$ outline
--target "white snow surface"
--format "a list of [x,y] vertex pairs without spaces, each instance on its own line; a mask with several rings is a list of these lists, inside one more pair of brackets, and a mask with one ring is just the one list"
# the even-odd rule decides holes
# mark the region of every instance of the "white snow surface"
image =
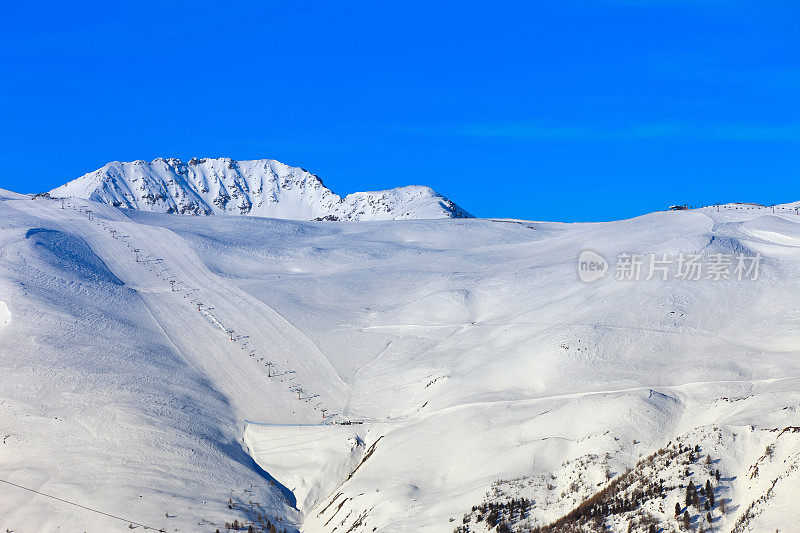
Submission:
[[193,159],[186,163],[174,158],[158,158],[153,161],[113,162],[51,191],[52,196],[85,198],[119,207],[148,211],[198,215],[231,214],[302,220],[322,219],[331,220],[384,220],[462,218],[471,216],[457,205],[425,186],[407,186],[384,191],[356,192],[341,198],[326,187],[318,177],[301,168],[289,166],[274,160],[236,161],[228,158],[208,159]]
[[6,303],[0,300],[0,329],[6,325],[10,321],[11,317],[8,307]]
[[[224,522],[253,519],[253,509],[289,532],[451,531],[498,481],[554,475],[553,488],[530,484],[537,524],[557,518],[577,502],[558,495],[577,462],[588,455],[604,456],[617,473],[676,438],[694,439],[721,460],[730,512],[716,517],[715,527],[729,531],[748,507],[754,510],[743,531],[791,530],[800,523],[800,441],[784,428],[800,426],[800,215],[729,207],[656,213],[624,221],[584,224],[469,219],[366,222],[308,222],[249,217],[186,217],[122,209],[76,198],[65,201],[7,195],[0,199],[0,357],[0,481],[0,507],[0,527],[16,531],[127,531],[129,522],[172,531],[224,531]],[[759,280],[688,281],[677,279],[622,282],[610,276],[590,284],[579,282],[575,262],[584,248],[611,258],[620,253],[759,253],[763,257]],[[19,488],[25,487],[84,506],[79,507]],[[627,524],[610,522],[610,530],[627,531]],[[774,455],[762,457],[770,442],[776,445]]]

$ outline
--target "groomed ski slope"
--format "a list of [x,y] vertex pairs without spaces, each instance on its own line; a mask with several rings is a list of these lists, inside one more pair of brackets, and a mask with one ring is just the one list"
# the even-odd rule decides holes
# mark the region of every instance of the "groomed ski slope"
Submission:
[[[501,220],[451,220],[354,223],[320,223],[234,217],[194,217],[125,211],[76,199],[64,202],[4,194],[0,204],[0,299],[8,308],[5,328],[0,324],[0,439],[0,478],[152,527],[186,531],[213,530],[256,509],[283,527],[310,531],[452,531],[497,481],[557,474],[587,454],[603,455],[618,473],[677,437],[723,430],[724,463],[733,478],[726,486],[734,509],[714,525],[731,529],[741,513],[769,488],[744,476],[779,428],[800,425],[798,270],[800,218],[790,210],[727,206],[599,224],[567,224]],[[587,248],[610,259],[621,253],[760,253],[763,257],[759,280],[619,282],[612,275],[589,285],[577,280],[576,259]],[[16,530],[123,531],[128,523],[9,486],[0,486],[0,526]],[[782,436],[783,462],[760,469],[780,479],[748,526],[753,531],[800,523],[800,510],[786,499],[799,488],[797,471],[788,469],[798,444]],[[534,490],[536,523],[545,523],[570,510],[557,483]]]

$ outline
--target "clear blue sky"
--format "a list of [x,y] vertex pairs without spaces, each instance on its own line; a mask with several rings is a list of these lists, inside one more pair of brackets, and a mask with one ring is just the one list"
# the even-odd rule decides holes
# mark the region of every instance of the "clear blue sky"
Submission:
[[443,1],[427,0],[162,2],[17,2],[4,4],[0,26],[0,187],[28,193],[47,190],[111,161],[176,157],[273,158],[314,171],[338,194],[410,184],[428,184],[476,215],[572,221],[619,219],[659,209],[673,203],[702,204],[731,201],[774,203],[800,200],[800,3],[796,0],[613,0]]

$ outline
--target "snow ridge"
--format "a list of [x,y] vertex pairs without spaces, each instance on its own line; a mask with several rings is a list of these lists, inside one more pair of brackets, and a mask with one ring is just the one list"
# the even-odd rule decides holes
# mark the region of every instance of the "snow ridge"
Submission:
[[300,220],[359,221],[417,219],[468,218],[472,215],[426,186],[408,186],[383,191],[357,192],[342,198],[327,188],[319,177],[299,167],[292,167],[275,160],[236,161],[230,158],[204,159],[194,158],[185,163],[175,158],[158,158],[152,161],[112,162],[51,191],[52,196],[84,198],[124,208],[158,212],[200,215],[229,214]]

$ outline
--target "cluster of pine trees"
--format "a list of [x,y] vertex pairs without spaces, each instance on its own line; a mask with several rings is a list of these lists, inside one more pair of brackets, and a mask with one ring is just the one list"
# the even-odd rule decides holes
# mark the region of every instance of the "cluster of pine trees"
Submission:
[[[510,533],[511,529],[508,524],[523,520],[528,517],[532,502],[525,498],[517,498],[502,502],[486,502],[480,505],[472,507],[472,513],[476,514],[476,521],[479,522],[485,520],[487,525],[490,529],[496,527],[497,533]],[[456,533],[463,533],[468,531],[468,526],[462,526],[455,529]],[[469,514],[464,517],[464,524],[469,522]]]
[[[228,531],[247,531],[247,533],[286,533],[285,529],[278,529],[276,525],[271,522],[268,517],[257,510],[259,503],[254,501],[240,503],[234,502],[232,498],[228,498],[227,509],[232,509],[241,508],[250,518],[251,523],[249,525],[244,522],[240,523],[238,519],[234,519],[233,522],[226,522],[224,528]],[[220,533],[218,528],[215,533]]]
[[[675,486],[665,486],[664,479],[652,479],[645,467],[657,472],[676,460],[681,475],[692,477],[691,466],[701,457],[699,444],[690,448],[679,443],[675,446],[668,446],[639,461],[634,470],[630,470],[619,476],[568,513],[550,524],[535,527],[517,526],[513,530],[519,532],[542,533],[555,533],[595,531],[604,531],[605,520],[614,516],[633,513],[628,523],[630,531],[658,531],[658,519],[641,508],[643,504],[652,499],[664,499]],[[696,514],[700,515],[699,531],[704,531],[703,522],[713,523],[712,511],[716,508],[725,513],[724,500],[716,501],[714,488],[721,478],[719,470],[710,471],[713,460],[708,456],[705,461],[712,476],[702,486],[695,486],[690,478],[683,500],[676,503],[675,517],[688,531],[692,526],[692,517]],[[464,516],[464,526],[455,528],[455,533],[468,533],[470,520],[477,513],[477,522],[485,521],[489,529],[495,528],[498,533],[511,532],[513,524],[521,522],[528,514],[532,502],[524,499],[501,503],[486,503],[472,508],[472,512]]]
[[[705,484],[698,489],[691,479],[686,489],[684,501],[685,507],[682,508],[681,503],[677,502],[675,508],[675,514],[678,518],[683,510],[682,520],[685,529],[689,530],[692,520],[689,511],[693,506],[701,515],[704,510],[706,513],[706,520],[710,525],[713,521],[713,517],[711,511],[715,508],[716,504],[713,486],[710,479]],[[720,475],[718,468],[713,475],[718,483]]]
[[[241,523],[236,519],[232,522],[226,522],[224,526],[227,531],[247,531],[247,533],[286,533],[285,529],[279,529],[267,518],[260,514],[258,514],[255,521],[248,525]],[[215,533],[221,533],[218,528]]]

